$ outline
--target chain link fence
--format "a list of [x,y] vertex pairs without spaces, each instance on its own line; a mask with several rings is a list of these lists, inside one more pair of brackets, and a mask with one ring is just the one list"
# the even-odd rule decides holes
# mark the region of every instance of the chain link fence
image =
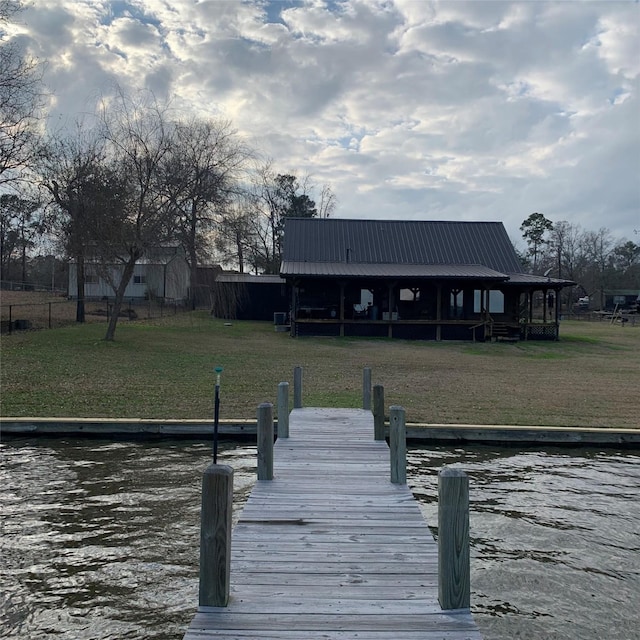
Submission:
[[[1,310],[1,330],[3,334],[18,331],[47,329],[74,324],[76,320],[77,300],[51,300],[40,302],[21,302],[11,303],[3,291]],[[128,299],[124,301],[120,313],[120,317],[129,321],[155,319],[188,311],[188,306],[182,301],[161,299],[145,300]],[[85,300],[85,322],[107,323],[113,310],[113,300]]]

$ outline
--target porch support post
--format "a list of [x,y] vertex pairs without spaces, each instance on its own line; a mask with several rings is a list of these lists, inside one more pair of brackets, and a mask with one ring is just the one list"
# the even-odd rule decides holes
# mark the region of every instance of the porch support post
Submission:
[[556,341],[560,336],[560,293],[561,289],[553,289],[553,295],[555,299],[556,314]]
[[548,291],[547,289],[543,289],[543,323],[545,323],[546,325],[547,319],[547,299]]
[[344,317],[345,307],[345,284],[344,280],[339,282],[340,294],[340,307],[339,311],[340,325],[340,336],[343,337],[344,335],[344,323],[345,315]]
[[290,323],[290,331],[291,335],[295,335],[295,322],[297,319],[297,306],[296,302],[298,285],[298,280],[293,280],[291,290],[291,305],[289,321]]
[[393,329],[391,324],[393,316],[394,301],[393,290],[395,283],[390,281],[388,284],[388,323],[389,321],[388,330],[388,337],[391,338],[393,337]]
[[490,296],[490,290],[488,287],[484,290],[485,302],[484,300],[485,319],[489,320]]
[[438,323],[436,326],[436,341],[441,341],[441,325],[440,323],[442,319],[442,286],[439,282],[437,285],[436,316],[436,319]]

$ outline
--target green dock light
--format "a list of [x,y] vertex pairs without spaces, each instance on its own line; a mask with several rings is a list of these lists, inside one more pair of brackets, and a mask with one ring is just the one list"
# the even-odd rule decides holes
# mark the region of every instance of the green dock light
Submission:
[[217,365],[214,370],[216,374],[216,378],[214,400],[214,434],[213,457],[213,463],[217,465],[218,441],[219,413],[220,403],[220,388],[221,374],[223,371],[223,367]]

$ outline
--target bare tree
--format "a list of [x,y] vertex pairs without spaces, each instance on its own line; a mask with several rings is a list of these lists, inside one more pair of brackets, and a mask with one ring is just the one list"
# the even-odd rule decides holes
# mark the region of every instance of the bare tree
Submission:
[[253,264],[253,249],[259,241],[256,236],[257,228],[255,222],[255,209],[248,194],[239,194],[233,201],[225,206],[219,217],[215,235],[215,247],[219,254],[223,264],[231,264],[236,265],[240,273],[244,273],[247,266]]
[[255,224],[255,237],[258,241],[254,248],[254,268],[258,271],[274,274],[279,272],[281,257],[284,220],[288,217],[316,217],[318,213],[315,202],[310,198],[310,178],[306,176],[300,179],[294,174],[277,173],[274,169],[271,160],[258,170],[254,184],[253,195],[256,213]]
[[318,206],[318,217],[323,219],[328,218],[334,213],[337,205],[337,198],[330,186],[326,183],[322,185]]
[[6,28],[10,20],[22,7],[20,0],[0,0],[0,185],[19,180],[22,171],[32,159],[37,142],[35,130],[38,122],[43,100],[40,65],[24,53],[18,40],[8,36]]
[[[583,230],[579,225],[563,221],[555,222],[545,245],[545,250],[539,253],[538,270],[551,270],[561,278],[567,278],[577,283],[579,295],[586,295],[601,308],[604,306],[604,290],[613,288],[632,289],[640,287],[640,246],[623,238],[615,241],[608,229],[603,228],[596,232]],[[567,305],[572,309],[576,290],[568,288],[562,293]]]
[[238,189],[237,183],[250,152],[239,140],[228,121],[191,120],[174,124],[172,132],[172,144],[161,165],[160,180],[164,189],[174,221],[174,231],[183,247],[190,267],[190,291],[191,307],[195,308],[195,293],[197,285],[197,269],[202,259],[207,257],[207,250],[210,243],[209,237],[227,204]]
[[[550,258],[549,267],[555,271],[558,278],[564,278],[575,279],[579,263],[579,242],[581,234],[579,226],[570,223],[566,221],[559,221],[554,224],[550,232],[548,243]],[[573,288],[569,287],[564,293],[566,301],[571,308],[572,302]],[[559,298],[560,309],[562,309],[562,298]]]
[[585,279],[587,280],[590,294],[597,291],[599,294],[599,300],[600,308],[604,308],[605,299],[604,292],[608,285],[608,268],[613,246],[613,240],[609,230],[605,228],[601,228],[598,232],[588,232],[584,234],[582,239],[583,249],[589,265],[588,271],[585,275]]
[[51,197],[50,223],[56,234],[61,239],[66,253],[75,261],[77,291],[76,321],[83,323],[85,319],[85,265],[90,253],[94,259],[97,249],[98,231],[108,225],[102,219],[119,214],[123,178],[108,156],[103,132],[99,128],[78,122],[73,130],[55,132],[44,143],[44,151],[39,158],[37,167],[44,187]]
[[167,241],[171,222],[164,190],[159,180],[162,164],[169,151],[171,140],[167,127],[167,107],[160,105],[152,94],[144,91],[131,98],[118,88],[114,97],[103,102],[101,116],[110,155],[128,178],[126,197],[122,199],[120,215],[111,219],[111,225],[99,235],[101,257],[104,265],[117,264],[120,269],[108,269],[105,274],[112,274],[111,284],[116,297],[105,337],[107,341],[113,340],[126,288],[132,278],[136,264],[151,247],[158,246]]
[[310,176],[306,175],[300,178],[294,173],[280,173],[274,167],[273,160],[269,161],[254,169],[248,190],[237,197],[233,205],[226,208],[220,219],[216,232],[216,248],[224,261],[237,264],[242,272],[249,266],[255,273],[279,274],[281,258],[284,222],[287,217],[329,217],[335,209],[336,198],[329,185],[322,185],[319,209],[313,198],[314,187]]

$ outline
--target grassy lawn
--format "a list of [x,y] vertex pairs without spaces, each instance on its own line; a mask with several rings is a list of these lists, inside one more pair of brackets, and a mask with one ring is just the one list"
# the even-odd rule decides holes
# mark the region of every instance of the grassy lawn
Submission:
[[573,321],[562,323],[560,342],[481,343],[396,341],[380,339],[325,338],[292,339],[286,334],[275,332],[272,323],[233,322],[231,327],[201,311],[148,322],[120,322],[114,343],[103,342],[104,326],[92,324],[2,336],[1,416],[66,417],[181,418],[209,419],[211,415],[215,365],[222,365],[221,418],[253,418],[259,402],[276,402],[278,382],[292,379],[293,366],[304,366],[304,405],[361,407],[362,367],[371,366],[373,383],[385,385],[385,405],[404,405],[410,422],[627,427],[640,427],[640,324],[628,326]]

